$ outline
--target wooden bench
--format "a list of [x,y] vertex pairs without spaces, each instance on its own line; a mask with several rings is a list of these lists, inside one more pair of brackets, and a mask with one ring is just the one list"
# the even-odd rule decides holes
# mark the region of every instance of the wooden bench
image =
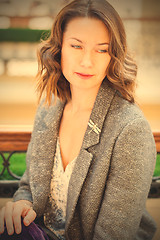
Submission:
[[[28,146],[28,144],[30,140],[31,135],[31,131],[0,131],[0,151],[5,152],[5,151],[9,152],[14,151],[26,151]],[[160,132],[153,132],[153,135],[155,140],[157,152],[160,153]]]
[[7,159],[6,160],[3,153],[5,152],[9,152],[10,153],[10,157],[15,152],[26,152],[27,150],[28,144],[30,140],[31,135],[31,131],[10,131],[4,130],[6,131],[1,130],[3,131],[0,131],[0,154],[3,159],[3,166],[4,164],[2,171],[0,171],[0,173],[2,176],[4,171],[7,167],[8,172],[16,179],[14,180],[0,180],[0,197],[7,198],[5,197],[9,198],[12,197],[14,193],[17,189],[19,185],[19,181],[20,177],[11,172],[9,166],[9,158]]
[[[0,130],[0,152],[1,156],[2,156],[4,152],[11,152],[9,153],[16,152],[26,152],[27,150],[28,144],[30,140],[31,135],[31,131],[14,131],[16,130],[10,131],[5,130]],[[0,180],[0,188],[3,189],[0,193],[1,196],[0,197],[11,197],[14,195],[13,194],[18,187],[19,182],[19,178],[18,177],[14,180]],[[157,180],[160,179],[158,176],[158,178],[154,177],[152,183],[151,190],[150,192],[151,196],[156,197],[157,195],[157,191],[159,191],[158,193],[158,197],[160,197],[160,185],[159,181],[157,186]],[[153,132],[153,134],[155,141],[156,145],[157,153],[160,153],[160,132]],[[6,164],[7,167],[7,161],[5,164]],[[1,175],[3,173],[1,172],[0,172]],[[5,187],[5,192],[4,190]]]
[[7,131],[1,131],[0,134],[0,151],[3,152],[21,151],[26,151],[28,146],[29,140],[30,142],[31,132],[25,132],[21,131],[23,132]]

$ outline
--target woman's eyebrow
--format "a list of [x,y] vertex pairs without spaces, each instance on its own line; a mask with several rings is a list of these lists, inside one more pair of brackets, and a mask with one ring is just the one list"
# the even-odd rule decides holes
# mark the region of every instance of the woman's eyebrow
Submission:
[[99,43],[96,45],[108,45],[110,44],[106,42],[104,43]]
[[82,41],[76,38],[69,38],[69,39],[78,41],[78,42],[82,43]]
[[[99,46],[104,45],[109,45],[109,43],[107,42],[103,42],[105,43],[101,43],[95,44]],[[82,41],[76,38],[73,37],[69,39],[74,40],[75,40],[81,43],[84,43]]]

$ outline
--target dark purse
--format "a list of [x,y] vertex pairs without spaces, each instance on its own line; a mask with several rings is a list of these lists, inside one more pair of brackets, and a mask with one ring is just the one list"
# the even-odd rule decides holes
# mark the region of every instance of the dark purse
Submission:
[[53,233],[48,229],[45,226],[42,219],[41,218],[32,223],[28,226],[25,226],[22,220],[22,230],[20,234],[13,233],[15,234],[11,235],[8,235],[7,229],[5,226],[5,230],[3,234],[0,234],[0,240],[59,240],[59,238]]

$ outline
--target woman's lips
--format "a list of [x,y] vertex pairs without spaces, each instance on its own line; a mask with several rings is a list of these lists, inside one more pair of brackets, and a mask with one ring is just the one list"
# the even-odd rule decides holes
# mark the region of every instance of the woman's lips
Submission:
[[85,74],[77,72],[75,72],[77,76],[78,75],[80,78],[84,79],[88,79],[94,76],[95,75]]

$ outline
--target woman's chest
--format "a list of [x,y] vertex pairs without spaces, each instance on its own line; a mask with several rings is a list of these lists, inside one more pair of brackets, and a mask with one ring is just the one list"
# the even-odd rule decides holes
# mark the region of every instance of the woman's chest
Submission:
[[77,157],[81,148],[82,144],[86,129],[88,125],[88,120],[89,116],[85,115],[84,116],[76,117],[68,119],[69,118],[63,118],[60,125],[59,135],[60,145],[61,155],[64,168],[68,165],[67,164]]

